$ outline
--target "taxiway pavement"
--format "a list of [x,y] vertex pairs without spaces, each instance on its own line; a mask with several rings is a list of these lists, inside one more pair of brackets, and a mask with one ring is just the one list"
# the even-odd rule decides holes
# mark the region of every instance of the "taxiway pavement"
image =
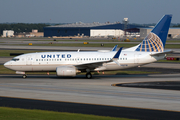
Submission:
[[12,97],[23,98],[44,100],[73,102],[74,103],[94,104],[99,105],[114,106],[136,108],[151,109],[155,110],[176,111],[180,112],[180,92],[175,90],[162,90],[156,89],[136,88],[118,87],[112,86],[112,84],[123,83],[139,82],[162,81],[180,81],[180,74],[158,74],[154,75],[94,75],[92,79],[85,79],[85,76],[79,75],[73,78],[69,78],[57,77],[54,75],[47,76],[39,75],[29,75],[27,79],[23,79],[18,75],[0,75],[0,96]]
[[[8,45],[0,45],[0,49],[2,49],[9,50],[7,49],[14,50],[46,50],[47,52],[47,50],[51,51],[49,50],[58,51],[75,51],[79,49],[85,51],[90,51],[105,50],[112,50],[112,47],[100,47],[102,46],[98,47],[72,47],[64,46],[66,47],[62,46],[24,46]],[[180,53],[180,49],[172,49],[174,53]],[[120,45],[119,47],[121,47]],[[124,49],[126,49],[125,47]]]

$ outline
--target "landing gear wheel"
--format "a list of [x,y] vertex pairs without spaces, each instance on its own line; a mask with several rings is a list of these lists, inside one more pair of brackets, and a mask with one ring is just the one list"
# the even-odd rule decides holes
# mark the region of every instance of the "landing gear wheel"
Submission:
[[24,80],[27,76],[25,75],[23,75]]
[[92,78],[92,74],[91,73],[87,73],[86,76],[86,78],[91,79]]

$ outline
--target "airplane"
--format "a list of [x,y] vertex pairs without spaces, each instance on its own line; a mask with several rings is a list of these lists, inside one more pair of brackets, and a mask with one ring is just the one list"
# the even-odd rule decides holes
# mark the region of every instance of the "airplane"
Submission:
[[84,72],[86,73],[86,78],[92,78],[91,72],[96,71],[105,71],[120,70],[134,67],[141,66],[146,64],[151,63],[164,58],[166,54],[172,52],[171,50],[165,50],[165,45],[172,17],[172,15],[164,15],[149,34],[145,38],[140,44],[133,47],[122,50],[122,46],[118,51],[116,51],[117,45],[110,51],[79,51],[81,50],[70,52],[71,51],[63,52],[45,52],[29,53],[20,55],[5,63],[4,66],[9,69],[16,71],[16,74],[22,74],[24,79],[28,76],[24,72],[31,71],[33,72],[38,71],[47,71],[45,72],[56,71],[56,76],[75,76],[79,73]]

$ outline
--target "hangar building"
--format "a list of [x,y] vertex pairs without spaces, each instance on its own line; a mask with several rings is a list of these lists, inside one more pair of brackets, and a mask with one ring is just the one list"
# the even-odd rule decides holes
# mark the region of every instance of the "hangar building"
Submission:
[[[172,28],[169,28],[168,37],[173,38],[180,38],[180,28],[174,28],[176,27]],[[143,38],[147,36],[149,33],[150,31],[151,33],[152,28],[140,28],[140,37],[144,37]]]
[[[104,23],[100,23],[96,22],[92,23],[84,23],[80,22],[78,23],[68,24],[62,25],[50,26],[44,27],[44,37],[62,36],[85,36],[94,37],[109,36],[113,36],[117,37],[118,36],[122,36],[124,35],[124,31],[123,31],[125,27],[123,26],[125,25],[118,22],[114,23],[108,23],[110,22]],[[134,29],[132,28],[136,28],[141,26],[130,25],[129,23],[128,28],[129,29],[125,31],[131,30],[130,31],[132,30],[139,33],[139,29]]]

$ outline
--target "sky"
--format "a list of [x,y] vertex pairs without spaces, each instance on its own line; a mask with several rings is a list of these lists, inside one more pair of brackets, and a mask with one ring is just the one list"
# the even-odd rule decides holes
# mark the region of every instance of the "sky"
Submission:
[[180,23],[180,0],[0,0],[0,23],[7,23],[5,22],[13,23],[11,22],[20,23],[74,23],[80,21],[86,23],[98,22],[103,23],[108,21],[112,23],[117,21],[122,22],[123,18],[128,18],[130,23],[144,24],[153,23],[157,23],[161,19],[164,14],[171,14],[173,15],[172,19],[172,23]]

